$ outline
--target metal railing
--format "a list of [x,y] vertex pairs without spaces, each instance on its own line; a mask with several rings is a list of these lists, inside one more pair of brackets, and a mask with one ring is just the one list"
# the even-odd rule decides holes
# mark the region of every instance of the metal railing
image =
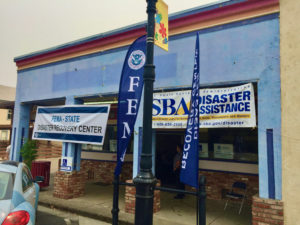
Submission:
[[[188,191],[170,188],[156,186],[154,190],[158,190],[166,192],[183,194],[192,195],[197,197],[197,202],[196,213],[197,217],[196,222],[197,225],[206,225],[206,190],[205,188],[206,184],[206,180],[205,176],[201,176],[199,180],[199,187],[197,191],[197,192],[192,191]],[[114,195],[113,200],[112,219],[112,225],[118,225],[118,218],[119,208],[118,209],[119,202],[118,204],[119,196],[119,185],[126,186],[137,186],[133,183],[129,183],[121,182],[120,183],[118,177],[115,177],[113,184],[114,184]]]

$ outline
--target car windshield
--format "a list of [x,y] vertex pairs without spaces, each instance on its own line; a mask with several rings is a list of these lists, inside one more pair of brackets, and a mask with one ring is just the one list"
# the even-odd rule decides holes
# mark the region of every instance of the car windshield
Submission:
[[0,170],[0,200],[3,200],[10,199],[12,195],[13,189],[13,179],[14,175],[12,173],[2,172]]

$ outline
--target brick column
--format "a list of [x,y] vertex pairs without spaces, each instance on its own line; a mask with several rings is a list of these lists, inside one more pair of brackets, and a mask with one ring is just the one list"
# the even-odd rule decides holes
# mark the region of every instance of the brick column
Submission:
[[61,171],[57,171],[55,174],[54,181],[54,189],[53,196],[59,198],[65,199],[69,199],[79,197],[84,195],[85,183],[85,177],[83,172],[79,171],[65,172]]
[[270,199],[266,199],[260,198],[256,195],[257,196],[253,196],[252,209],[252,224],[255,225],[283,225],[284,223],[283,208],[283,202],[279,200]]
[[[136,188],[133,186],[126,186],[125,193],[125,212],[133,214],[135,213],[135,200]],[[155,190],[154,192],[153,213],[160,211],[160,192],[159,190]],[[129,183],[132,183],[132,180],[128,180],[125,182]],[[160,182],[158,182],[156,186],[160,186]]]

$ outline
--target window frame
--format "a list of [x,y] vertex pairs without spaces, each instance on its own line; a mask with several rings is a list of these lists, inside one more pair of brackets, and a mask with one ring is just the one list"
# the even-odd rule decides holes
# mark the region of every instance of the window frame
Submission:
[[[32,175],[31,174],[29,170],[25,165],[22,169],[22,189],[24,194],[28,189],[32,187],[34,182],[33,181]],[[24,186],[23,181],[24,181],[23,178],[24,175],[26,175],[28,179],[28,184],[27,182],[26,186]]]
[[12,118],[12,110],[10,109],[8,109],[7,114],[7,120],[11,120]]

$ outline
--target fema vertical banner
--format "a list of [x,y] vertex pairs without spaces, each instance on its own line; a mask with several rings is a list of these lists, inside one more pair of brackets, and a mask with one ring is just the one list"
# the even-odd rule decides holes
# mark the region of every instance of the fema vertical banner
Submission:
[[168,51],[168,40],[169,42],[168,35],[168,5],[163,2],[163,0],[158,0],[156,4],[157,12],[155,18],[155,27],[154,44],[166,51]]
[[199,82],[200,78],[199,71],[199,36],[197,33],[195,52],[195,56],[193,78],[191,96],[191,104],[189,112],[187,124],[184,141],[183,152],[182,157],[180,177],[180,181],[184,183],[193,187],[198,188],[198,150],[199,128]]
[[115,170],[115,175],[118,176],[121,172],[122,165],[124,161],[125,156],[127,147],[131,138],[132,133],[136,119],[140,103],[142,93],[143,85],[143,76],[144,66],[146,58],[145,54],[146,50],[146,36],[142,36],[135,41],[129,48],[124,63],[120,81],[118,101],[117,129],[117,164]]

